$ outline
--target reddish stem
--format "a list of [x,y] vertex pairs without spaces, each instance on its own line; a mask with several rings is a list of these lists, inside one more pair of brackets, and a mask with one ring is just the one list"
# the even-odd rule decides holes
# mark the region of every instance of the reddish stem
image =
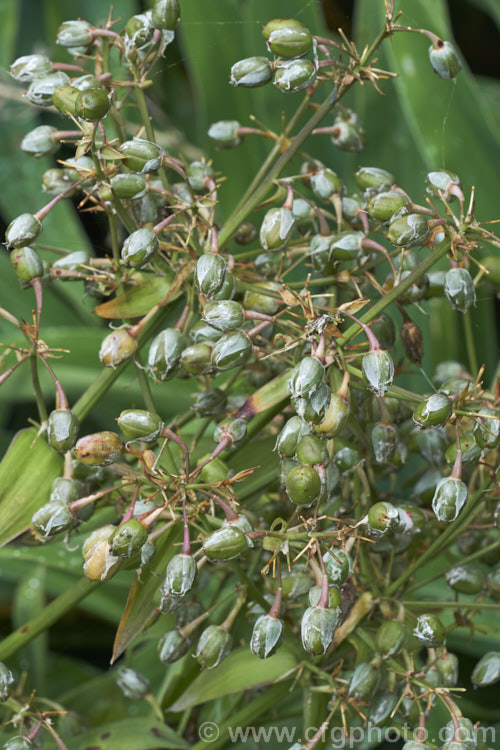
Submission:
[[48,370],[56,386],[56,409],[63,410],[69,410],[69,404],[67,398],[60,382],[50,366],[46,361],[44,357],[39,357]]
[[8,378],[22,363],[28,359],[30,355],[27,355],[17,361],[12,367],[1,375],[0,376],[0,387]]
[[454,464],[450,477],[456,479],[461,479],[462,473],[462,450],[458,449],[456,454],[456,458]]
[[221,507],[225,514],[228,522],[235,522],[239,517],[238,515],[230,505],[215,494],[212,499]]
[[373,333],[368,326],[367,326],[352,314],[343,309],[342,308],[341,314],[345,315],[355,321],[363,330],[367,338],[370,347],[370,351],[379,351],[381,348],[377,338]]

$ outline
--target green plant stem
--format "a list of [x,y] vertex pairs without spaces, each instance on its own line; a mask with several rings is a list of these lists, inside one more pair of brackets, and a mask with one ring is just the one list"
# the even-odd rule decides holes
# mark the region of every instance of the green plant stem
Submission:
[[435,608],[458,609],[462,608],[471,609],[500,610],[500,603],[491,604],[493,603],[471,602],[463,602],[431,600],[423,601],[404,600],[398,602],[408,608],[413,607],[427,609]]
[[479,369],[476,349],[472,326],[470,311],[466,311],[463,316],[464,331],[467,354],[471,373],[475,376]]
[[82,577],[63,593],[48,605],[38,614],[18,629],[5,638],[0,643],[0,660],[3,661],[11,656],[41,633],[49,628],[65,614],[75,606],[84,598],[98,587],[99,583],[89,581],[86,577]]
[[114,214],[110,212],[107,216],[110,231],[111,239],[113,259],[118,268],[120,265],[121,259],[117,227],[116,222],[116,218]]
[[153,397],[150,386],[150,383],[142,364],[140,353],[136,353],[134,360],[136,375],[146,409],[152,412],[157,413]]
[[38,362],[36,354],[32,353],[30,356],[30,366],[32,383],[40,420],[42,424],[47,422],[48,418],[48,411],[43,396],[40,383],[38,371]]
[[[391,386],[386,395],[395,398],[399,400],[415,404],[419,403],[423,398],[420,394],[415,394],[398,386]],[[363,381],[363,374],[359,369],[349,364],[347,366],[348,372],[355,377]],[[358,390],[368,391],[368,388],[363,382],[359,384],[351,383],[351,386]]]

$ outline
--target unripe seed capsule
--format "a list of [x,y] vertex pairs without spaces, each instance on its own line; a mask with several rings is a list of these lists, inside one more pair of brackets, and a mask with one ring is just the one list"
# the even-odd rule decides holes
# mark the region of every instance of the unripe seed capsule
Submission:
[[397,431],[393,426],[381,423],[378,423],[373,426],[370,437],[373,452],[376,463],[380,464],[384,464],[391,461],[395,451],[397,438]]
[[78,499],[80,495],[79,494],[82,483],[78,480],[62,477],[57,477],[52,484],[50,494],[50,502],[56,502],[68,504]]
[[481,448],[488,449],[495,448],[500,442],[500,420],[494,417],[500,416],[494,410],[490,409],[481,409],[479,413],[480,415],[477,419],[474,425],[474,436],[477,443]]
[[210,165],[203,161],[193,161],[187,166],[186,171],[188,182],[192,190],[199,193],[204,192],[208,189],[209,182],[214,179],[215,175],[213,168]]
[[140,550],[147,540],[148,532],[141,522],[136,519],[130,519],[117,527],[109,537],[109,541],[111,553],[115,556],[129,558]]
[[375,645],[378,652],[384,656],[391,657],[400,653],[406,643],[408,634],[405,626],[397,621],[393,620],[389,620],[381,624],[375,636]]
[[65,85],[57,88],[54,92],[52,98],[52,103],[61,113],[75,115],[76,113],[76,101],[81,91],[72,85]]
[[446,170],[439,170],[427,174],[426,179],[426,191],[432,198],[439,198],[441,192],[449,203],[457,197],[450,191],[450,187],[453,185],[460,187],[460,179],[456,174]]
[[202,632],[197,645],[196,654],[196,658],[202,668],[207,668],[209,669],[217,667],[220,663],[229,653],[231,649],[233,640],[231,635],[226,630],[219,626],[215,625],[210,625]]
[[478,594],[484,589],[485,579],[481,570],[471,565],[461,565],[453,568],[446,573],[445,577],[448,584],[454,591],[466,594]]
[[312,465],[323,463],[327,459],[328,455],[326,451],[326,445],[324,441],[313,435],[304,435],[298,442],[296,450],[296,456],[298,461],[303,464]]
[[5,235],[5,241],[7,245],[15,248],[19,248],[28,245],[39,236],[42,230],[42,224],[35,215],[24,213],[15,218],[8,226]]
[[205,323],[221,331],[225,332],[237,329],[244,323],[244,313],[242,305],[238,302],[233,300],[211,301],[205,305],[202,316]]
[[295,456],[298,442],[302,435],[310,433],[310,427],[298,416],[293,416],[286,422],[278,436],[275,448],[281,457],[287,457],[291,458]]
[[82,47],[88,47],[92,42],[92,27],[88,22],[81,20],[70,20],[62,23],[58,30],[56,38],[56,43],[67,48]]
[[11,687],[14,683],[14,678],[11,672],[3,662],[0,662],[0,701],[4,702],[9,696],[11,691]]
[[334,193],[340,193],[343,185],[341,178],[331,169],[327,168],[323,168],[310,177],[310,186],[316,198],[317,198],[323,201],[328,201]]
[[269,49],[276,55],[287,58],[298,58],[307,54],[312,48],[313,42],[312,37],[308,29],[303,26],[292,26],[288,27],[275,28],[269,35],[267,41]]
[[243,364],[252,354],[253,348],[251,340],[245,332],[241,331],[231,331],[223,335],[215,344],[212,350],[211,359],[212,365],[218,369],[224,371]]
[[500,680],[500,652],[488,652],[482,657],[476,665],[471,675],[471,679],[475,687],[483,687],[494,684]]
[[272,78],[273,70],[269,60],[266,57],[256,56],[243,59],[234,64],[231,69],[230,78],[230,85],[254,88],[267,84]]
[[308,60],[290,60],[285,62],[281,62],[276,65],[273,83],[278,89],[284,93],[294,93],[305,89],[312,85],[315,81],[317,72],[314,63]]
[[348,152],[359,152],[363,150],[365,141],[365,133],[362,128],[344,120],[339,119],[335,121],[331,137],[332,144],[341,150]]
[[212,388],[196,394],[195,400],[191,408],[198,416],[207,417],[213,417],[218,415],[225,410],[227,402],[226,394],[220,388]]
[[349,555],[343,551],[338,549],[331,549],[324,553],[323,560],[326,572],[330,581],[338,586],[342,586],[347,581],[352,569],[352,561]]
[[393,319],[384,313],[382,313],[370,322],[370,328],[372,332],[378,340],[380,345],[383,350],[388,350],[394,345],[396,338],[396,331]]
[[132,700],[141,700],[150,691],[150,683],[148,679],[134,670],[128,667],[121,667],[118,673],[117,684],[124,696]]
[[429,58],[434,71],[441,79],[450,79],[454,81],[460,71],[462,66],[455,49],[450,42],[438,39],[435,45],[429,46]]
[[445,687],[456,687],[458,680],[459,662],[458,657],[454,654],[446,651],[437,661],[436,666],[444,681]]
[[10,75],[17,81],[22,82],[31,82],[38,78],[42,78],[51,73],[52,68],[50,59],[40,53],[18,57],[11,65],[9,71]]
[[109,537],[114,532],[116,527],[112,525],[106,525],[94,531],[83,543],[82,550],[84,561],[83,569],[85,574],[89,579],[103,582],[109,580],[117,571],[121,564],[121,559],[112,554],[109,547]]
[[206,253],[198,258],[194,274],[194,280],[197,290],[206,297],[210,299],[222,288],[227,272],[227,263],[223,256],[213,253]]
[[367,206],[367,211],[370,217],[376,221],[385,222],[390,221],[401,211],[407,209],[409,202],[407,197],[401,193],[394,191],[388,191],[386,192],[378,193],[371,198]]
[[314,235],[311,240],[310,245],[310,259],[315,270],[324,275],[332,273],[334,269],[334,260],[332,257],[332,251],[331,246],[333,238],[333,235],[324,236],[322,235]]
[[450,522],[456,519],[467,499],[468,490],[466,484],[459,479],[451,476],[443,479],[437,484],[432,502],[432,508],[439,521]]
[[147,443],[157,441],[164,423],[157,414],[146,410],[135,409],[123,410],[116,422],[127,441],[131,441],[140,440]]
[[59,502],[50,502],[41,507],[33,516],[31,522],[33,529],[39,537],[44,540],[50,537],[67,530],[74,524],[75,520],[67,503],[58,501]]
[[25,135],[21,143],[21,150],[37,158],[50,155],[56,153],[60,147],[59,141],[52,138],[53,133],[58,132],[55,127],[47,125],[42,125],[35,128]]
[[110,105],[110,100],[106,92],[102,89],[88,89],[81,92],[75,102],[75,111],[77,116],[86,121],[94,122],[102,119],[108,112]]
[[137,339],[130,334],[128,330],[124,328],[120,328],[105,337],[101,345],[99,353],[99,357],[102,364],[107,367],[116,367],[132,357],[135,353],[137,349]]
[[185,596],[192,588],[197,572],[196,560],[190,555],[182,554],[173,555],[167,566],[164,589],[174,596]]
[[266,282],[255,286],[253,291],[246,291],[243,302],[245,309],[250,310],[269,315],[274,315],[277,311],[279,306],[279,302],[277,298],[266,295],[267,291],[277,294],[282,288],[278,283],[272,282]]
[[219,423],[215,429],[213,434],[213,438],[218,444],[224,437],[229,436],[233,443],[237,443],[246,437],[247,427],[246,423],[243,419],[239,418],[232,419],[228,418]]
[[160,29],[173,31],[175,28],[180,18],[180,9],[178,0],[155,0],[152,12],[152,21],[155,27]]
[[155,142],[135,137],[132,140],[126,141],[120,145],[119,150],[126,158],[122,161],[126,167],[134,172],[145,173],[155,172],[160,167],[162,152],[160,147]]
[[224,562],[240,556],[247,549],[247,540],[245,534],[237,527],[231,526],[221,528],[205,539],[203,545],[203,550],[207,558],[211,561],[219,561]]
[[389,502],[383,501],[372,505],[368,512],[368,523],[371,529],[380,533],[385,533],[393,529],[397,522],[398,516],[397,508]]
[[445,395],[441,393],[436,393],[422,400],[413,413],[413,420],[419,427],[435,427],[444,425],[450,418],[452,411],[450,399]]
[[229,149],[234,148],[241,144],[242,138],[238,131],[241,126],[239,122],[235,120],[223,120],[213,123],[208,130],[208,136],[212,145],[219,149]]
[[168,328],[160,332],[153,340],[150,346],[148,356],[148,369],[151,376],[158,381],[170,380],[175,374],[179,366],[182,353],[186,345],[185,339],[182,333],[176,329],[172,328]]
[[311,466],[304,465],[295,467],[289,471],[286,477],[286,490],[289,498],[293,503],[309,505],[320,497],[321,491],[321,480],[316,470]]
[[437,615],[429,614],[425,614],[417,617],[417,623],[413,631],[413,634],[423,646],[431,648],[436,648],[444,644],[446,633],[445,628]]
[[142,227],[128,236],[124,242],[121,252],[121,257],[124,262],[135,268],[141,268],[149,262],[158,252],[160,245],[157,235],[148,228]]
[[324,380],[325,374],[325,368],[319,360],[313,357],[304,357],[293,369],[288,382],[288,391],[294,398],[301,397],[310,397],[313,393]]
[[423,244],[429,235],[429,230],[427,220],[422,214],[407,214],[391,222],[388,229],[388,238],[391,243],[397,247],[411,247]]
[[380,679],[380,668],[369,663],[361,663],[355,669],[348,686],[348,696],[357,700],[368,701],[375,693],[378,687]]
[[186,372],[193,375],[197,375],[209,372],[211,369],[211,358],[212,350],[209,344],[200,342],[187,347],[183,350],[180,361],[182,366]]
[[[225,481],[229,475],[229,469],[223,460],[219,457],[215,457],[208,462],[202,469],[199,476],[202,478],[203,482],[210,483]],[[211,454],[206,454],[198,459],[198,465],[200,465],[210,458]]]
[[10,260],[17,277],[24,282],[29,282],[36,278],[40,278],[43,274],[43,263],[34,250],[29,247],[25,246],[16,248],[10,253]]
[[301,625],[301,632],[302,644],[305,651],[312,655],[319,655],[324,654],[332,642],[335,631],[338,624],[338,616],[335,611],[321,607],[309,607],[305,612],[302,618]]
[[110,182],[113,193],[115,197],[124,200],[129,200],[142,198],[146,193],[147,183],[143,174],[134,172],[128,173],[120,173],[111,178]]
[[89,466],[105,466],[120,460],[124,447],[123,443],[115,432],[103,431],[84,436],[78,440],[75,446],[74,451],[75,456],[80,462]]
[[30,85],[27,92],[27,97],[30,102],[36,106],[49,107],[52,105],[52,97],[57,88],[68,85],[70,81],[67,75],[62,71],[56,71],[55,73],[51,73],[41,78],[36,78]]
[[475,289],[473,280],[468,270],[463,268],[456,268],[448,271],[445,277],[444,290],[447,298],[453,308],[465,313],[471,306],[475,305],[476,299]]
[[154,33],[154,28],[150,14],[138,14],[131,17],[127,22],[125,29],[127,39],[126,42],[128,49],[134,48],[140,48],[147,44],[151,39]]
[[53,411],[49,414],[47,426],[47,438],[50,446],[55,450],[59,452],[65,452],[71,449],[75,443],[79,428],[79,421],[75,414],[69,409],[58,409]]
[[272,19],[265,24],[262,29],[262,34],[265,40],[268,41],[272,33],[277,30],[285,28],[305,28],[303,23],[296,19],[289,19],[275,18],[277,19]]
[[381,191],[386,190],[394,184],[395,180],[394,176],[387,171],[376,167],[361,167],[355,174],[356,183],[361,190],[372,190]]
[[392,358],[388,352],[384,350],[372,350],[364,355],[361,363],[363,375],[370,390],[378,396],[384,396],[392,385],[394,374],[394,364]]
[[11,738],[4,744],[2,750],[30,750],[33,746],[32,742],[27,737],[18,735]]
[[286,246],[290,240],[296,224],[295,217],[290,209],[281,207],[269,209],[266,214],[261,225],[260,232],[260,240],[263,248],[267,250],[279,250]]
[[[342,593],[338,585],[329,585],[328,592],[328,609],[335,610],[340,618],[343,606],[342,597]],[[308,598],[309,604],[312,608],[317,606],[321,596],[322,588],[320,584],[309,589]]]
[[250,647],[252,652],[261,659],[266,659],[273,655],[279,648],[282,642],[284,635],[284,624],[280,619],[267,615],[261,615],[255,622],[250,642]]
[[158,655],[162,663],[167,664],[173,663],[183,657],[189,649],[190,645],[189,639],[183,637],[176,628],[165,633],[158,642]]
[[365,236],[363,232],[355,232],[351,230],[348,230],[339,232],[332,238],[331,249],[332,258],[336,260],[341,260],[348,261],[357,259],[360,253],[361,243]]

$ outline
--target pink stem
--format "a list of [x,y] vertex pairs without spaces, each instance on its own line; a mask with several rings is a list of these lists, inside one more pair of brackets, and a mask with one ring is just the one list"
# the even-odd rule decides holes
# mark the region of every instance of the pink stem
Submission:
[[451,475],[449,477],[456,479],[461,479],[462,471],[462,451],[458,448],[456,455],[456,457]]
[[343,309],[341,310],[341,314],[345,315],[355,321],[363,330],[367,338],[370,347],[370,351],[379,351],[381,347],[376,337],[370,329],[370,328],[360,321],[360,320],[350,313]]
[[55,383],[57,392],[56,401],[56,409],[65,410],[69,410],[69,404],[61,384],[57,377],[50,366],[46,361],[44,357],[39,357],[48,370]]
[[291,210],[293,209],[293,189],[292,187],[289,183],[287,186],[287,193],[285,201],[282,207]]
[[62,70],[73,71],[84,73],[88,72],[84,68],[78,65],[66,63],[56,62],[52,62],[51,67],[52,71]]
[[171,214],[171,215],[167,217],[160,222],[152,228],[152,230],[155,234],[159,234],[175,217],[176,219],[176,214]]
[[36,302],[36,308],[37,337],[40,326],[41,313],[42,311],[43,296],[41,279],[39,277],[32,280],[31,284],[35,294]]
[[135,491],[129,508],[123,517],[122,521],[121,521],[120,525],[131,519],[133,515],[138,497],[139,493],[139,487],[138,485]]
[[29,355],[26,355],[26,356],[20,359],[8,370],[1,375],[0,376],[0,386],[4,383],[13,372],[25,361],[29,358]]
[[393,263],[392,259],[389,254],[386,248],[381,245],[375,241],[368,238],[363,238],[360,243],[361,248],[373,249],[381,253],[385,256],[389,263],[394,276],[396,278],[396,270]]
[[213,500],[221,507],[225,514],[228,522],[233,522],[237,520],[239,516],[229,504],[216,495],[214,495]]

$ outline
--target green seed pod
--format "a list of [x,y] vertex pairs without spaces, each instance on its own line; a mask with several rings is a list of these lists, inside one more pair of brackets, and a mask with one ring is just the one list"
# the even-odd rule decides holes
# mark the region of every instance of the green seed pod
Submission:
[[309,505],[320,498],[321,492],[321,480],[316,470],[311,466],[304,465],[295,467],[289,471],[286,477],[286,491],[289,498],[293,503],[301,505]]
[[333,238],[333,235],[324,236],[322,235],[314,235],[311,240],[310,245],[310,258],[314,269],[323,275],[331,275],[334,271],[334,261],[332,257],[331,246]]
[[322,381],[319,385],[308,398],[297,398],[293,396],[291,398],[294,409],[300,417],[310,425],[318,425],[323,423],[326,419],[332,395],[330,387]]
[[92,160],[86,156],[82,156],[77,159],[73,158],[66,159],[67,166],[63,169],[65,177],[74,182],[78,181],[87,175],[89,177],[83,181],[79,187],[79,189],[84,188],[92,188],[95,183],[95,168]]
[[354,194],[353,194],[342,197],[342,214],[345,220],[350,224],[357,227],[360,223],[359,218],[359,211],[364,207],[364,202],[360,195]]
[[301,437],[297,444],[296,453],[297,460],[302,464],[313,465],[327,462],[328,458],[328,455],[325,442],[318,437],[311,435],[306,435]]
[[87,435],[79,439],[76,444],[74,450],[74,454],[78,461],[89,466],[105,466],[120,460],[124,447],[123,443],[115,432],[103,431]]
[[471,381],[467,379],[463,378],[453,378],[446,381],[439,389],[441,393],[450,398],[458,398],[463,391],[469,386],[470,388]]
[[360,663],[355,669],[348,686],[348,696],[357,700],[368,702],[377,690],[380,680],[380,668],[370,663]]
[[116,681],[119,688],[126,697],[132,700],[141,700],[150,690],[150,683],[148,679],[141,674],[128,667],[121,667],[118,672],[117,680]]
[[266,252],[258,255],[255,261],[255,269],[260,274],[267,277],[271,277],[288,268],[291,264],[291,260],[285,253]]
[[266,214],[261,225],[260,232],[260,241],[264,249],[269,250],[278,250],[284,248],[289,242],[293,233],[296,223],[293,213],[289,208],[270,208]]
[[320,607],[309,607],[305,612],[302,618],[301,625],[301,635],[303,648],[308,653],[315,656],[324,654],[332,642],[334,634],[338,624],[338,616],[336,611]]
[[67,48],[82,47],[88,47],[93,41],[91,25],[87,22],[82,20],[70,20],[62,23],[58,30],[56,38],[56,43]]
[[359,152],[363,150],[366,138],[364,130],[360,127],[340,119],[337,119],[334,124],[334,128],[331,136],[331,140],[334,145],[341,150],[348,152]]
[[[103,119],[108,112],[110,105],[110,100],[107,93],[102,89],[88,89],[80,92],[75,102],[75,110],[78,117],[86,121],[93,122]],[[113,180],[117,178],[113,178],[111,182],[114,188]]]
[[397,438],[397,432],[393,425],[378,423],[373,426],[370,437],[374,457],[376,463],[381,464],[389,463],[392,459],[395,451]]
[[127,22],[125,27],[127,52],[130,53],[131,48],[140,48],[147,44],[151,39],[154,33],[154,27],[150,13],[146,14],[138,14],[131,17]]
[[109,541],[111,553],[115,556],[129,558],[140,550],[145,542],[147,541],[148,533],[147,529],[137,520],[132,518],[118,526],[110,536]]
[[454,567],[447,572],[445,576],[447,584],[455,591],[459,593],[470,594],[478,594],[483,590],[485,583],[485,578],[481,570],[471,565],[460,565]]
[[220,339],[224,334],[211,326],[207,325],[204,321],[201,320],[194,325],[189,334],[194,343],[206,343],[211,344]]
[[297,223],[298,227],[302,228],[306,228],[311,225],[314,213],[309,202],[301,198],[296,198],[293,200],[292,211]]
[[207,373],[211,371],[211,358],[212,350],[211,346],[206,343],[200,342],[184,349],[181,356],[181,365],[186,372],[192,375],[197,375]]
[[278,18],[276,19],[272,19],[265,24],[262,29],[262,34],[265,40],[268,41],[272,33],[277,30],[285,28],[289,29],[292,28],[305,28],[304,24],[299,21],[295,19],[286,19]]
[[178,0],[155,0],[155,1],[152,11],[152,20],[155,27],[159,29],[173,31],[175,28],[180,18],[180,9]]
[[484,687],[494,684],[500,680],[500,652],[488,652],[481,658],[474,668],[471,677],[472,682],[475,687]]
[[280,62],[276,64],[273,85],[284,93],[294,93],[305,89],[312,85],[316,78],[317,70],[313,62],[309,60],[291,60],[284,62]]
[[417,452],[428,461],[435,466],[439,466],[443,463],[444,457],[444,453],[446,446],[446,432],[441,428],[435,428],[431,430],[418,430],[416,434],[416,440]]
[[141,173],[148,173],[157,171],[161,164],[162,152],[160,147],[154,142],[134,137],[133,139],[120,144],[119,151],[127,157],[122,161],[126,167],[134,172]]
[[149,564],[152,560],[156,553],[157,549],[154,543],[146,541],[141,548],[140,553],[140,564],[141,568]]
[[243,59],[234,64],[231,68],[230,79],[230,84],[234,86],[240,86],[253,88],[264,85],[272,79],[273,69],[270,62],[267,58],[260,56],[256,56]]
[[375,645],[378,653],[385,657],[393,657],[400,653],[406,643],[408,635],[406,626],[394,620],[389,620],[381,624],[375,636]]
[[172,595],[163,584],[160,588],[160,597],[159,611],[163,614],[168,614],[178,610],[178,609],[182,607],[185,602],[185,597]]
[[[486,582],[486,588],[489,597],[493,599],[496,603],[500,601],[500,567],[496,567],[488,574]],[[470,551],[474,552],[477,551],[476,547]],[[481,545],[479,542],[478,549]]]
[[459,177],[454,173],[447,170],[439,170],[427,174],[426,179],[426,191],[432,198],[440,198],[440,193],[442,193],[446,198],[449,203],[457,197],[449,190],[452,185],[461,185]]
[[252,356],[253,348],[251,339],[245,332],[241,331],[232,331],[225,334],[216,342],[212,350],[211,358],[211,362],[214,367],[222,371],[234,368],[242,364]]
[[78,480],[61,477],[57,477],[52,484],[50,494],[50,502],[63,503],[67,504],[78,499],[80,495],[79,493],[81,484]]
[[361,246],[361,242],[365,236],[363,232],[358,232],[348,230],[337,233],[332,240],[331,247],[332,258],[336,260],[346,260],[344,261],[355,260],[359,255]]
[[109,580],[117,571],[121,564],[121,559],[113,555],[110,549],[109,542],[109,538],[114,532],[116,527],[112,525],[107,525],[95,530],[83,543],[82,550],[84,561],[83,569],[85,574],[89,579],[103,582]]
[[185,339],[182,333],[176,329],[172,328],[167,328],[160,332],[153,340],[150,346],[148,354],[148,370],[151,376],[157,381],[163,381],[168,380],[175,376],[180,364],[181,355],[186,345]]
[[266,282],[261,284],[255,285],[252,291],[249,290],[245,292],[243,304],[246,309],[269,315],[274,315],[277,311],[279,307],[279,300],[275,297],[266,294],[268,291],[274,294],[278,294],[282,288],[280,284],[273,282]]
[[[54,168],[46,171],[42,177],[42,187],[44,192],[54,196],[59,195],[71,187],[72,181],[65,172],[64,169]],[[76,193],[76,189],[66,193],[66,198],[73,197]]]
[[19,736],[15,736],[11,738],[2,746],[3,750],[30,750],[33,746],[32,742],[27,737]]
[[383,724],[392,716],[398,701],[398,695],[391,693],[384,692],[376,695],[371,699],[370,706],[368,713],[368,720],[370,725],[379,726]]
[[483,408],[479,412],[480,416],[476,419],[473,430],[476,442],[482,449],[492,449],[498,446],[500,442],[500,422],[498,413],[491,409]]
[[276,28],[271,31],[267,40],[268,47],[272,53],[278,56],[288,58],[300,58],[307,54],[312,48],[313,44],[313,40],[309,31],[306,27],[293,25],[294,26]]
[[[243,514],[239,514],[234,520],[225,519],[223,523],[222,527],[236,527],[240,529],[243,533],[250,532],[254,531],[253,527],[248,517]],[[252,539],[248,536],[246,536],[247,544],[248,547],[254,547],[254,543]]]
[[196,394],[195,401],[191,407],[196,414],[202,417],[213,417],[218,415],[225,410],[227,402],[226,394],[220,388],[212,388]]
[[467,499],[468,489],[466,484],[459,479],[453,477],[449,477],[441,480],[436,487],[432,503],[432,508],[439,521],[450,522],[456,519]]
[[275,447],[281,457],[287,457],[291,458],[295,456],[298,442],[302,435],[309,434],[310,430],[309,426],[298,416],[294,416],[287,421],[280,432],[277,439]]
[[76,115],[76,101],[80,93],[79,89],[71,85],[65,85],[57,88],[54,92],[52,98],[52,102],[58,111],[64,114]]
[[235,120],[222,120],[214,123],[209,127],[208,136],[211,144],[218,149],[231,149],[240,145],[242,141],[242,137],[238,132],[241,126],[239,122]]
[[328,168],[322,168],[310,177],[310,186],[316,198],[325,202],[329,200],[334,193],[341,193],[343,185],[341,178],[332,170]]
[[288,382],[288,390],[292,397],[296,398],[301,397],[310,397],[318,387],[324,381],[325,373],[325,369],[319,360],[313,357],[305,356],[293,369]]
[[372,219],[381,222],[387,222],[392,220],[399,213],[407,209],[409,205],[409,201],[407,197],[401,193],[394,191],[388,191],[375,194],[369,201],[367,207],[367,212]]
[[139,440],[146,443],[155,442],[158,438],[164,423],[157,414],[146,410],[134,409],[130,409],[122,411],[117,421],[118,425],[127,442]]
[[250,222],[244,222],[239,226],[234,238],[235,242],[240,245],[247,245],[253,242],[257,235],[257,230],[255,226]]
[[200,637],[197,645],[196,654],[196,659],[203,669],[209,669],[217,667],[226,656],[230,653],[233,640],[231,635],[222,627],[215,625],[210,625],[205,628]]
[[76,88],[80,91],[97,88],[102,88],[100,80],[94,76],[90,74],[86,74],[72,80],[72,86]]
[[198,259],[194,274],[194,281],[197,290],[206,297],[210,299],[222,288],[227,272],[227,265],[224,257],[214,253],[206,253]]
[[14,678],[11,672],[4,663],[0,662],[0,701],[4,702],[9,696],[11,692],[11,687],[14,683]]
[[139,173],[132,172],[128,173],[120,173],[111,178],[110,184],[115,197],[124,200],[128,200],[142,198],[145,194],[147,185],[145,177]]
[[455,687],[458,681],[459,663],[458,657],[454,654],[447,651],[437,660],[436,666],[442,678],[446,687]]
[[422,645],[431,648],[436,648],[443,645],[446,635],[445,629],[441,621],[437,615],[431,614],[422,614],[417,619],[417,623],[412,633]]
[[52,105],[52,98],[55,91],[59,87],[68,85],[70,81],[67,75],[61,71],[56,71],[43,77],[34,79],[30,85],[27,92],[27,97],[30,102],[36,106],[47,107]]
[[115,368],[133,356],[137,349],[137,339],[129,333],[127,329],[123,328],[119,328],[105,337],[101,345],[99,353],[99,359],[104,366]]
[[9,247],[18,248],[28,245],[39,236],[42,230],[42,222],[35,216],[28,213],[24,213],[15,218],[8,226],[5,233],[5,242]]
[[445,294],[452,308],[465,313],[470,307],[475,305],[476,299],[475,289],[473,280],[468,270],[461,268],[454,268],[446,273],[444,288]]
[[429,230],[427,220],[424,215],[410,213],[391,222],[388,229],[388,238],[391,243],[397,247],[411,247],[423,244],[429,235]]
[[213,439],[218,443],[226,436],[230,436],[235,444],[239,442],[246,436],[247,428],[246,422],[243,419],[239,418],[234,419],[228,418],[219,423],[215,429],[213,435]]
[[324,553],[323,560],[326,572],[330,581],[336,585],[341,586],[346,582],[350,575],[352,570],[352,561],[349,555],[341,550],[333,548]]
[[368,512],[368,524],[373,531],[383,534],[394,529],[398,519],[398,512],[396,507],[390,503],[385,501],[381,501],[371,506]]
[[250,648],[254,655],[262,659],[270,658],[279,648],[284,638],[284,625],[283,621],[275,617],[268,615],[261,615],[257,620],[254,625],[250,643]]
[[386,350],[391,348],[394,345],[396,337],[396,331],[393,319],[384,313],[382,313],[370,322],[370,327],[373,333],[379,341],[381,348]]
[[18,278],[23,282],[29,282],[36,278],[40,278],[43,274],[43,264],[41,260],[33,249],[26,246],[15,248],[10,254],[10,262]]
[[364,191],[368,191],[379,192],[387,190],[395,183],[395,179],[393,175],[387,171],[376,167],[361,167],[355,174],[356,183],[359,188]]
[[242,305],[238,302],[233,300],[224,300],[206,303],[202,316],[205,323],[223,332],[231,331],[240,327],[244,321],[244,313]]
[[[200,475],[203,481],[203,482],[212,483],[224,481],[229,477],[229,469],[223,460],[220,457],[216,457],[205,465],[201,471]],[[197,465],[200,465],[209,458],[211,454],[206,454],[198,460]]]
[[56,409],[49,414],[47,426],[47,439],[49,444],[54,450],[62,453],[71,449],[75,443],[79,428],[79,421],[75,414],[69,409]]
[[429,58],[434,71],[441,79],[450,79],[454,81],[460,71],[462,66],[455,49],[450,42],[439,39],[434,44],[429,47]]
[[177,629],[173,629],[166,632],[159,640],[157,649],[160,661],[164,664],[171,664],[183,657],[188,651],[190,647],[190,640],[183,637]]
[[419,404],[413,413],[413,420],[419,427],[435,427],[444,425],[449,419],[452,413],[452,407],[450,399],[445,395],[441,393],[436,393],[423,399]]
[[135,268],[141,268],[147,264],[158,252],[160,245],[157,235],[149,229],[143,227],[129,235],[124,242],[121,252],[121,258],[127,264]]
[[42,125],[35,128],[26,134],[23,139],[20,147],[22,151],[37,158],[50,155],[56,153],[60,147],[60,143],[52,137],[53,133],[57,132],[57,128],[47,125]]
[[[337,612],[339,619],[342,612],[343,603],[342,600],[342,593],[338,585],[329,585],[328,592],[328,609],[330,609]],[[317,606],[321,596],[322,589],[322,585],[317,585],[310,588],[308,594],[309,606],[313,607]]]
[[443,750],[477,750],[478,743],[477,742],[476,730],[471,720],[464,717],[457,717],[458,730],[453,721],[449,721],[441,731],[444,741]]
[[193,161],[187,166],[186,171],[188,182],[192,190],[199,193],[204,192],[208,189],[208,180],[213,180],[215,176],[214,171],[210,165],[203,161]]
[[49,502],[41,507],[33,516],[31,521],[32,527],[37,536],[43,540],[67,530],[74,524],[75,520],[66,502]]
[[224,562],[240,556],[247,549],[247,539],[244,533],[238,527],[232,526],[222,527],[204,540],[203,546],[203,550],[207,558],[213,562]]
[[377,396],[384,396],[392,385],[394,374],[394,364],[392,358],[388,352],[384,350],[372,350],[365,354],[362,359],[361,365],[364,378],[370,390]]
[[165,591],[175,596],[184,596],[192,589],[197,572],[196,560],[190,555],[180,553],[173,556],[167,566],[164,587]]
[[212,300],[215,301],[228,300],[233,299],[236,293],[237,287],[237,283],[235,278],[230,272],[226,272],[222,285],[220,289],[217,293],[213,295]]
[[17,58],[11,65],[9,69],[9,73],[16,81],[23,82],[31,82],[36,79],[45,77],[51,73],[52,67],[51,61],[45,55],[39,54],[32,54]]
[[359,465],[362,460],[362,456],[360,451],[356,446],[348,444],[340,444],[337,438],[335,443],[336,447],[336,452],[334,457],[335,463],[342,475],[348,475]]

